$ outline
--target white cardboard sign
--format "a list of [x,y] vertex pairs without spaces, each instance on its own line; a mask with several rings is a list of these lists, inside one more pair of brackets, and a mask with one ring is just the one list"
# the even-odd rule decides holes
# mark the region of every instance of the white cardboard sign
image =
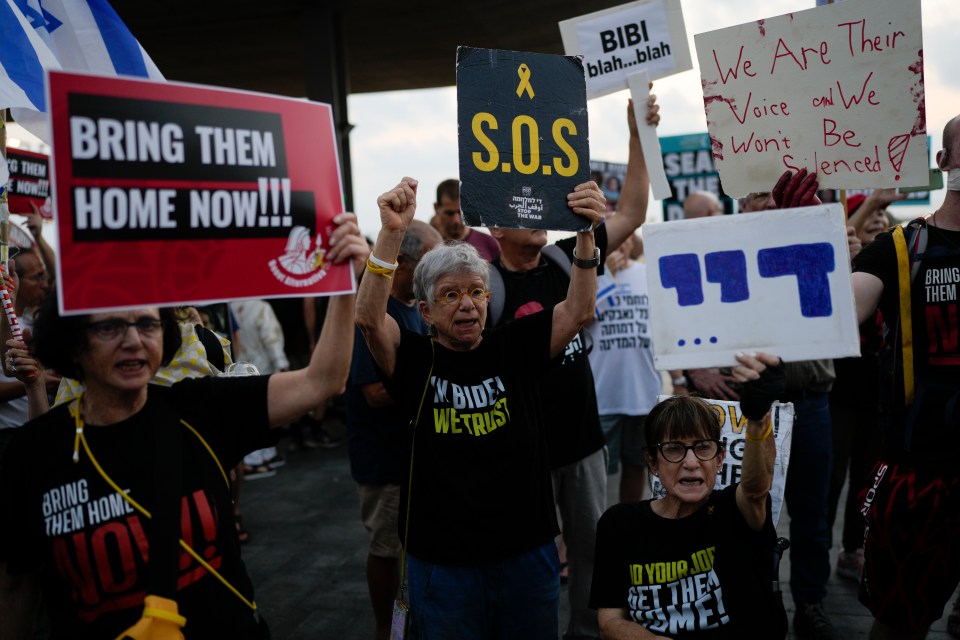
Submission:
[[850,274],[850,261],[843,210],[837,203],[810,207],[648,224],[642,228],[647,265],[655,366],[659,371],[736,365],[735,354],[740,351],[765,351],[779,356],[785,361],[859,356],[859,339]]
[[928,178],[920,0],[847,0],[837,3],[695,35],[695,42],[700,65],[707,123],[718,170],[726,193],[737,198],[753,191],[769,191],[785,169],[818,172],[821,188],[909,187],[927,184]]
[[649,76],[644,70],[628,75],[628,81],[643,154],[654,198],[662,200],[670,197],[672,192],[666,177],[660,144],[655,127],[646,123],[647,102],[650,96],[649,83]]
[[640,0],[635,2],[569,19],[559,23],[566,55],[583,55],[588,100],[628,88],[627,76],[643,68],[652,80],[691,69],[692,65],[682,13],[680,0]]
[[[740,481],[745,440],[746,418],[742,415],[738,402],[718,400],[705,400],[716,411],[723,423],[720,436],[725,448],[725,457],[716,480],[715,489],[721,489]],[[782,508],[786,477],[789,466],[794,418],[793,403],[778,403],[771,406],[771,416],[773,420],[776,449],[773,483],[770,491],[772,504],[772,520],[775,527],[778,522]],[[658,477],[651,475],[651,491],[654,498],[662,498],[666,492]],[[670,396],[658,396],[659,402]]]

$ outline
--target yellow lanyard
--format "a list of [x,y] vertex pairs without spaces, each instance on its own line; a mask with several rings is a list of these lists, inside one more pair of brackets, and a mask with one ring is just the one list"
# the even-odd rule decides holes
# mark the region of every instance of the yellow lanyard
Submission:
[[[73,456],[74,463],[79,462],[79,449],[81,444],[87,456],[94,467],[107,484],[137,511],[147,518],[152,519],[151,514],[117,485],[103,469],[94,456],[84,433],[84,423],[80,413],[81,394],[69,405],[69,411],[75,422],[75,436]],[[179,539],[180,546],[196,561],[225,586],[251,610],[256,611],[257,607],[256,603],[249,600],[244,596],[217,571],[191,548],[183,539]],[[229,490],[229,480],[218,458],[203,437],[190,425],[185,421],[181,419],[181,423],[196,436],[213,459]]]

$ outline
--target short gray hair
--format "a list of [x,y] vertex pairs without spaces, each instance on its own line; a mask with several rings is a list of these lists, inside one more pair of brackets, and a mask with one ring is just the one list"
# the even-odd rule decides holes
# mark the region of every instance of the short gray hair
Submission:
[[425,254],[415,269],[413,285],[415,297],[419,301],[424,301],[429,304],[433,302],[435,282],[443,276],[451,273],[477,275],[482,277],[485,288],[489,288],[489,265],[479,254],[476,248],[466,242],[458,241],[451,241],[438,245],[433,249]]
[[412,220],[407,229],[401,244],[400,253],[409,257],[417,261],[421,260],[423,256],[426,252],[424,248],[427,242],[428,238],[432,238],[438,243],[442,242],[442,238],[439,233],[432,227],[426,223],[418,220]]

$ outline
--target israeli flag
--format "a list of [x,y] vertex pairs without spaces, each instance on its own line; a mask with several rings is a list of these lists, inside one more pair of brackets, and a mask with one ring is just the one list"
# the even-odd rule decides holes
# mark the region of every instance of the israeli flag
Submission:
[[0,0],[0,108],[12,107],[14,119],[26,129],[49,144],[50,138],[46,114],[47,109],[44,85],[45,71],[59,69],[108,76],[131,76],[159,80],[164,79],[161,73],[106,0]]

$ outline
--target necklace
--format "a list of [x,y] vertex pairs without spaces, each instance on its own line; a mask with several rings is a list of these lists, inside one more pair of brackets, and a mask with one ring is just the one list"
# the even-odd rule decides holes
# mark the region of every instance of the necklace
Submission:
[[[932,227],[937,230],[939,236],[945,241],[956,249],[960,249],[960,246],[949,237],[947,230],[941,228],[937,222],[936,217],[940,210],[939,208],[931,217]],[[949,234],[959,233],[955,231],[950,231]]]

